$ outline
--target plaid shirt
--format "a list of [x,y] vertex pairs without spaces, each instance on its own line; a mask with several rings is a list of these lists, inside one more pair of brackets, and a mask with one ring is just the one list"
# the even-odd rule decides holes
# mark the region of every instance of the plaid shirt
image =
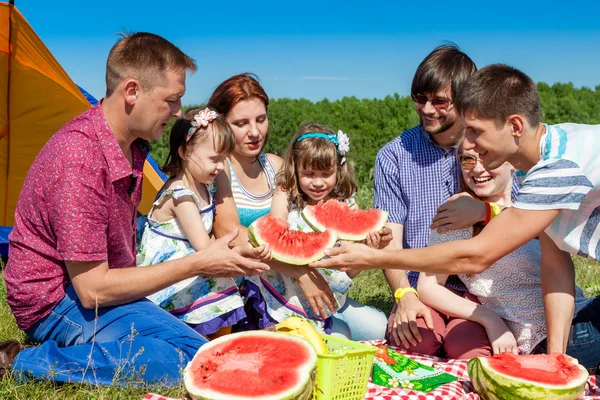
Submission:
[[[460,189],[460,166],[454,155],[455,146],[445,149],[439,147],[419,125],[404,132],[382,148],[378,153],[375,165],[374,205],[390,213],[387,221],[403,225],[403,248],[421,248],[427,246],[431,223],[438,207],[447,201],[454,194]],[[445,285],[454,290],[467,291],[458,277],[451,275]],[[409,271],[408,275],[411,286],[416,287],[418,272]]]

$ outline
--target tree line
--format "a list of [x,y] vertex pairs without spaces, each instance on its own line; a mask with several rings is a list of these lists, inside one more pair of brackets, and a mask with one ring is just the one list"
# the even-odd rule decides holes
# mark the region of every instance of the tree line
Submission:
[[[337,101],[322,100],[315,103],[305,99],[271,99],[269,106],[269,136],[266,151],[282,155],[299,125],[303,122],[311,120],[324,124],[335,131],[342,130],[350,136],[350,146],[349,159],[354,165],[357,183],[360,189],[356,199],[362,207],[368,207],[372,204],[373,184],[373,171],[376,154],[380,148],[407,129],[420,123],[412,99],[395,94],[381,99],[364,99],[360,100],[355,97],[345,97]],[[566,122],[590,124],[600,124],[600,84],[593,89],[585,88],[576,88],[570,83],[558,83],[551,85],[542,82],[537,84],[540,97],[542,116],[542,121],[551,124]],[[164,162],[168,151],[168,134],[161,140],[151,144],[151,154],[161,166]]]

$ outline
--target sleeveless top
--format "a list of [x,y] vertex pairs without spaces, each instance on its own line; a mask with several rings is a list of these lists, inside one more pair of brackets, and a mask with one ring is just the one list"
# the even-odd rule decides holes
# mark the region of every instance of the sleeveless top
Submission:
[[[546,336],[546,326],[540,272],[541,252],[539,240],[532,240],[499,260],[481,273],[468,275],[463,274],[457,275],[464,283],[470,293],[478,297],[481,304],[496,312],[504,321],[515,337],[519,351],[523,354],[529,354]],[[450,241],[468,239],[472,237],[472,227],[443,233],[431,232],[429,246]],[[592,300],[586,298],[580,288],[576,285],[574,312],[574,316]]]
[[238,178],[228,157],[227,160],[229,165],[232,194],[236,204],[241,224],[247,227],[257,219],[269,213],[272,199],[276,188],[275,179],[276,172],[273,163],[262,151],[258,156],[258,160],[265,174],[268,184],[268,188],[267,192],[260,194],[255,194],[244,188]]
[[[193,326],[195,330],[203,334],[213,333],[222,327],[233,325],[245,316],[242,298],[234,281],[230,278],[206,278],[199,276],[184,280],[157,292],[147,297],[151,301],[183,321]],[[136,263],[138,267],[153,265],[183,257],[195,252],[176,218],[161,222],[152,219],[153,210],[170,197],[177,199],[183,196],[191,196],[198,207],[206,232],[211,234],[215,210],[214,190],[211,184],[208,188],[210,205],[201,209],[199,198],[194,192],[184,187],[178,187],[162,190],[158,195],[145,221],[141,238],[136,257]]]

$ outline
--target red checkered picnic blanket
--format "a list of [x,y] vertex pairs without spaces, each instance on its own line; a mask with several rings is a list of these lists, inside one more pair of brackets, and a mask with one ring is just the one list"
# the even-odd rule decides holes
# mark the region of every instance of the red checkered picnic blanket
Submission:
[[[447,360],[432,356],[428,356],[410,352],[393,346],[388,346],[398,352],[407,356],[416,361],[424,364],[431,365],[440,370],[458,377],[458,381],[452,382],[439,387],[437,389],[427,393],[420,392],[399,388],[388,388],[373,384],[369,382],[367,390],[366,397],[362,400],[480,400],[479,395],[474,392],[472,384],[470,383],[467,371],[467,360]],[[600,400],[600,389],[597,384],[596,380],[597,376],[590,376],[584,394],[581,400]],[[153,394],[147,394],[142,400],[180,400],[178,399],[172,399]],[[378,346],[386,342],[384,341],[367,341],[362,343]]]
[[[479,395],[475,393],[467,372],[467,364],[468,360],[447,360],[432,356],[428,356],[410,352],[393,346],[387,346],[400,353],[407,355],[412,359],[423,364],[431,365],[440,370],[458,377],[458,381],[453,382],[443,385],[432,391],[427,393],[398,388],[389,388],[376,385],[369,383],[365,399],[376,400],[480,400]],[[600,399],[600,389],[596,383],[596,376],[591,376],[585,390],[584,395],[581,399],[587,400]],[[369,341],[364,343],[375,345],[381,345],[385,341]]]

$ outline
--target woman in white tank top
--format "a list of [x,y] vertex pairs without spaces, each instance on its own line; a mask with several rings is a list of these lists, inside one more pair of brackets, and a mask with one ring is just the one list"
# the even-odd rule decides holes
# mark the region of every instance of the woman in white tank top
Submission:
[[[230,155],[224,172],[217,177],[216,213],[219,217],[215,221],[213,229],[217,237],[228,233],[236,227],[240,230],[239,237],[231,244],[236,245],[248,242],[247,227],[255,220],[269,213],[272,199],[275,189],[275,176],[282,164],[282,160],[279,156],[263,152],[268,136],[268,96],[252,74],[240,74],[230,78],[216,88],[208,103],[208,107],[225,116],[236,137],[236,147]],[[268,265],[281,273],[301,280],[306,295],[313,298],[315,304],[336,303],[332,290],[324,291],[320,287],[328,287],[326,282],[318,282],[320,274],[314,274],[309,267],[293,266],[272,260]],[[258,277],[249,278],[239,277],[237,281],[245,291],[247,320],[236,330],[243,330],[268,327],[276,322],[264,318],[260,311],[262,299],[256,285]],[[344,322],[336,321],[340,331],[350,331]],[[313,310],[316,314],[321,313],[326,315],[325,311]]]

